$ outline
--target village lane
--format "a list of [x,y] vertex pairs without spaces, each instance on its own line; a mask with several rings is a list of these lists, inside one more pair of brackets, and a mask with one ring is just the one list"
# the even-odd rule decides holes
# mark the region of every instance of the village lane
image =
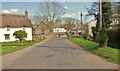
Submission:
[[41,43],[39,43],[31,47],[27,48],[24,49],[16,52],[5,55],[4,55],[2,59],[3,59],[3,69],[116,69],[119,67],[115,64],[113,64],[108,62],[96,55],[86,51],[82,48],[72,43],[65,37],[60,37],[62,38],[51,38],[46,40]]

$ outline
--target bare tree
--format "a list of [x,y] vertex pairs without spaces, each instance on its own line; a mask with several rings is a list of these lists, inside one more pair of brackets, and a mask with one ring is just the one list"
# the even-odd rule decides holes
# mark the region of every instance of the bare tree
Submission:
[[75,26],[76,23],[77,25],[78,21],[78,20],[74,18],[68,17],[66,18],[64,18],[65,28],[68,30],[66,31],[71,31]]
[[34,21],[40,22],[41,21],[45,21],[51,23],[51,22],[54,23],[59,23],[61,19],[61,16],[65,14],[65,9],[63,7],[64,5],[62,3],[58,2],[42,2],[38,5],[38,9],[35,13],[34,17],[32,17],[36,20]]

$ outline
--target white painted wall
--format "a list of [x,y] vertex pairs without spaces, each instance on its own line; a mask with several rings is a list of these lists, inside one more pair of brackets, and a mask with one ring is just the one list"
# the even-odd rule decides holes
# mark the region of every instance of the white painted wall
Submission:
[[67,31],[63,28],[55,28],[54,27],[53,32],[65,32]]
[[[19,39],[16,39],[13,35],[14,32],[19,30],[23,30],[23,27],[19,28],[10,28],[10,31],[7,31],[7,27],[5,28],[0,28],[0,42],[4,42],[15,41]],[[27,33],[27,37],[26,40],[32,40],[32,28],[29,28],[25,27],[25,32]],[[10,34],[10,39],[9,40],[5,40],[5,38],[4,34]]]
[[95,26],[96,27],[97,20],[94,20],[89,23],[88,24],[88,35],[89,33],[92,37],[93,36],[92,31],[92,27]]

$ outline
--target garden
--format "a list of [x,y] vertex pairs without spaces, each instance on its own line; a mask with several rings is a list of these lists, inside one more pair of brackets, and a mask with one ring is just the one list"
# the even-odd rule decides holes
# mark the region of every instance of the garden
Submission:
[[32,41],[19,42],[20,41],[10,42],[6,42],[0,43],[0,52],[1,54],[0,55],[4,55],[12,52],[20,50],[33,45],[36,43],[43,41],[44,40],[30,40]]
[[0,55],[8,54],[9,53],[20,50],[33,45],[36,43],[43,41],[45,39],[39,40],[31,40],[27,41],[25,38],[27,37],[27,33],[25,31],[21,30],[17,31],[15,31],[13,35],[16,36],[14,37],[19,39],[19,40],[11,42],[1,42],[0,45]]

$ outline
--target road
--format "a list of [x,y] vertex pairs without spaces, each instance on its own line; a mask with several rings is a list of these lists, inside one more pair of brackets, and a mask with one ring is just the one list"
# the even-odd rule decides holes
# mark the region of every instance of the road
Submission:
[[82,48],[72,43],[64,37],[60,37],[62,38],[51,38],[37,44],[32,46],[19,51],[15,52],[5,55],[2,57],[3,61],[3,69],[116,69],[118,68],[117,64],[114,64],[110,63],[96,55],[86,51]]

